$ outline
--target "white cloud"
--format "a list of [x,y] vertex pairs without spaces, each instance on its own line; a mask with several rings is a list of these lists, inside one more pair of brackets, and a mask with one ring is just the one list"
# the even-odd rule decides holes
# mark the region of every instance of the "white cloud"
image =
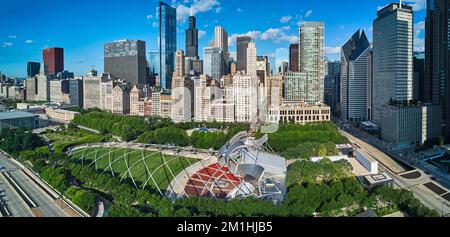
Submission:
[[239,8],[237,8],[238,13],[239,12],[243,12],[243,9]]
[[155,28],[159,27],[159,23],[157,22],[153,22],[152,25],[152,27],[156,27]]
[[32,40],[26,40],[25,43],[28,44],[32,44],[35,42]]
[[340,54],[341,52],[341,47],[325,47],[324,50],[325,50],[325,54],[328,55],[333,55]]
[[283,23],[287,23],[291,21],[292,17],[293,16],[283,16],[282,18],[281,16],[280,22]]
[[17,35],[8,35],[8,38],[12,39],[16,39],[17,37]]
[[198,37],[199,39],[203,38],[206,34],[206,31],[200,30],[198,32]]
[[149,20],[153,19],[153,15],[148,15],[145,17]]
[[424,51],[425,42],[423,37],[420,35],[424,32],[425,28],[425,23],[424,21],[420,21],[414,25],[414,50],[417,51]]
[[242,34],[234,34],[230,36],[228,41],[230,46],[235,44],[237,36],[249,36],[254,40],[271,41],[274,43],[279,43],[283,42],[294,43],[298,42],[298,36],[296,35],[290,35],[285,32],[286,27],[281,27],[283,28],[271,28],[263,32],[259,31],[250,31],[246,33]]
[[420,11],[426,9],[426,0],[406,0],[408,1],[404,1],[404,3],[412,4],[413,10],[416,11]]
[[306,18],[310,17],[312,14],[312,10],[310,10],[306,12],[305,15]]
[[2,48],[8,48],[13,46],[13,43],[11,42],[5,42],[2,44]]
[[192,12],[193,16],[199,13],[207,12],[213,10],[217,13],[220,12],[221,9],[219,0],[196,0],[192,2],[191,6],[187,6],[184,4],[178,4],[177,9],[177,20],[180,22],[185,23]]

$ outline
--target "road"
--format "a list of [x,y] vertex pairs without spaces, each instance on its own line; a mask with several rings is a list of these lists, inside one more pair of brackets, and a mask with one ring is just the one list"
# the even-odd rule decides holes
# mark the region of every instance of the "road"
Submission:
[[[0,188],[1,197],[0,197],[6,205],[2,208],[5,208],[9,210],[11,214],[11,216],[20,217],[34,217],[34,216],[27,204],[23,201],[19,194],[15,192],[13,188],[7,182],[1,174],[0,176]],[[5,192],[1,193],[3,190]]]
[[440,196],[436,194],[424,186],[422,185],[434,181],[430,178],[433,176],[426,174],[423,170],[417,169],[421,176],[415,179],[408,179],[400,176],[405,173],[401,173],[403,168],[399,165],[391,158],[378,149],[371,145],[354,136],[347,132],[340,130],[341,134],[345,136],[353,143],[357,144],[360,148],[364,150],[376,159],[379,163],[379,167],[380,171],[384,172],[391,176],[395,180],[395,184],[399,187],[411,191],[422,203],[431,208],[437,211],[442,215],[450,214],[450,207],[449,202]]
[[[50,196],[38,186],[26,175],[20,170],[22,169],[12,162],[2,154],[0,152],[0,165],[6,168],[7,172],[13,179],[25,192],[37,205],[36,211],[42,213],[46,217],[65,217],[67,216],[64,211],[60,208]],[[6,194],[10,200],[15,200],[15,193],[10,190],[6,190]],[[23,209],[22,212],[16,212],[17,216],[27,216]],[[21,206],[16,203],[11,202],[11,206],[17,207],[17,209],[22,208]],[[2,182],[6,182],[4,179]]]

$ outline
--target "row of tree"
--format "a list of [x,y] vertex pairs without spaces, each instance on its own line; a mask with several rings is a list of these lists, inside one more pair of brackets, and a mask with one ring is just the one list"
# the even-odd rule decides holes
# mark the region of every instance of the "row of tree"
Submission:
[[37,147],[45,145],[45,144],[39,136],[24,128],[19,128],[14,130],[7,128],[0,130],[0,149],[13,155],[15,155],[24,150],[32,150]]

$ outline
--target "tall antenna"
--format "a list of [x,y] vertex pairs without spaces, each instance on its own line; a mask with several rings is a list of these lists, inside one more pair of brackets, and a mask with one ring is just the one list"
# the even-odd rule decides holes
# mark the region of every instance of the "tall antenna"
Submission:
[[193,9],[191,4],[190,11],[190,16],[193,16]]
[[399,7],[401,10],[402,6],[402,0],[398,0],[400,1]]

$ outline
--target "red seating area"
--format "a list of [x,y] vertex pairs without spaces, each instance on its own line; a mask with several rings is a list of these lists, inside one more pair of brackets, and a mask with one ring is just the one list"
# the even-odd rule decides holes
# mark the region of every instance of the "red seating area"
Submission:
[[[189,196],[210,197],[214,194],[218,198],[225,198],[229,192],[231,192],[241,181],[241,179],[229,172],[229,170],[226,166],[222,166],[217,163],[201,169],[195,174],[191,176],[185,188],[185,193]],[[210,187],[211,191],[205,187],[206,186]]]

